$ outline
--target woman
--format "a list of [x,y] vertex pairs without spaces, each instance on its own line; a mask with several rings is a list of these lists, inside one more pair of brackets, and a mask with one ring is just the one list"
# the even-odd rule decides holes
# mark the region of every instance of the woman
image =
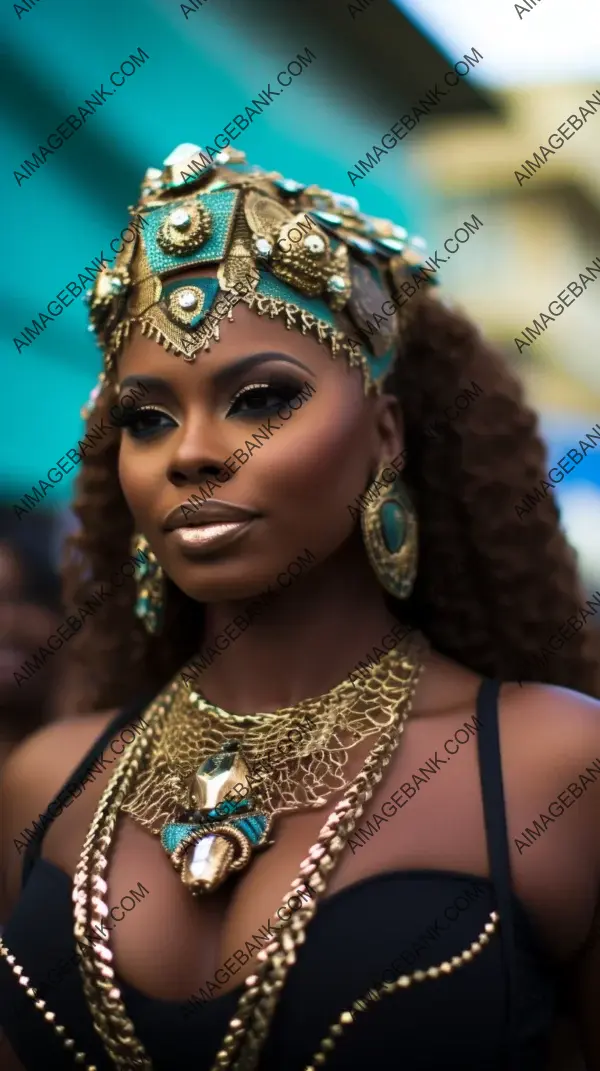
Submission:
[[[199,168],[194,146],[185,145],[146,174],[138,207],[143,227],[96,282],[90,313],[106,362],[87,425],[122,423],[84,456],[76,510],[82,524],[67,573],[67,603],[80,609],[105,580],[113,585],[105,606],[78,631],[98,710],[113,709],[53,726],[30,739],[11,760],[4,780],[5,918],[0,973],[7,1068],[172,1068],[351,1069],[408,1062],[412,1068],[544,1069],[560,1008],[570,1001],[590,1071],[600,1071],[600,954],[593,938],[600,902],[600,723],[598,694],[597,649],[584,626],[555,655],[548,684],[523,683],[538,649],[583,601],[574,564],[551,503],[523,524],[513,508],[543,471],[544,450],[519,387],[469,323],[426,293],[422,243],[386,221],[362,216],[354,200],[252,168],[231,148]],[[470,409],[433,436],[427,430],[467,387],[477,396]],[[135,578],[117,580],[131,550],[141,564]],[[56,804],[42,831],[27,832],[33,816],[44,815]],[[129,389],[138,395],[126,412],[115,403]]]

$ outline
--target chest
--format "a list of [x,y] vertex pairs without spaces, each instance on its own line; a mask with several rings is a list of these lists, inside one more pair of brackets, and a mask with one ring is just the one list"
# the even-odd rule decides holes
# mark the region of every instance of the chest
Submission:
[[[274,826],[274,846],[256,854],[248,868],[218,891],[195,900],[183,885],[158,840],[125,815],[119,821],[109,860],[107,903],[110,911],[107,920],[118,976],[147,996],[169,1001],[184,1001],[221,971],[220,993],[232,992],[256,969],[258,952],[270,941],[281,904],[336,800],[332,797],[325,808],[282,816]],[[405,737],[357,822],[355,832],[329,879],[325,898],[334,897],[382,874],[424,869],[487,877],[490,871],[476,739],[466,731],[461,745],[448,752],[439,749],[440,728],[421,724]],[[584,937],[593,909],[593,888],[577,865],[575,846],[565,827],[528,857],[511,846],[513,888],[528,909],[552,955],[563,957]],[[72,876],[104,783],[91,787],[49,830],[43,855]],[[513,840],[533,806],[523,778],[512,778],[510,756],[505,763],[509,837]],[[574,906],[565,914],[565,901]]]

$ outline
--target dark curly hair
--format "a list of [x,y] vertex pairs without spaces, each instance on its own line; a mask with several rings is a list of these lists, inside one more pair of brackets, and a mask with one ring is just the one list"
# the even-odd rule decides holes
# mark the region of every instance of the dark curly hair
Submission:
[[[407,603],[390,602],[394,613],[422,630],[436,649],[480,674],[508,680],[543,680],[600,697],[600,633],[583,627],[543,664],[538,655],[553,633],[574,614],[585,598],[577,573],[575,555],[560,528],[558,510],[550,495],[522,520],[514,508],[545,474],[546,450],[537,429],[537,415],[524,403],[523,388],[500,354],[484,341],[475,325],[431,296],[419,295],[411,303],[411,319],[388,387],[400,400],[404,416],[407,462],[403,477],[413,496],[419,523],[419,569],[413,593]],[[73,646],[85,664],[89,690],[87,710],[120,705],[147,694],[155,695],[198,648],[202,629],[202,609],[167,580],[167,613],[162,638],[149,638],[133,613],[135,582],[130,578],[81,629]],[[64,572],[66,605],[79,606],[129,558],[133,522],[119,484],[117,468],[119,430],[113,430],[82,460],[74,509],[82,528],[68,542]],[[462,391],[472,402],[454,418],[444,416]],[[102,396],[88,424],[108,415],[110,400]]]

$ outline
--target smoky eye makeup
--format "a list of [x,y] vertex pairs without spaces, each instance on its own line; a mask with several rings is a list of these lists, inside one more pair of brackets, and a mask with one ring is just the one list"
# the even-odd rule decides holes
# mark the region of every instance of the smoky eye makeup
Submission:
[[302,388],[302,384],[294,377],[280,373],[271,373],[239,388],[234,394],[228,405],[226,416],[249,416],[275,410],[295,397]]
[[149,438],[179,425],[167,411],[156,405],[146,405],[131,409],[122,410],[120,414],[114,418],[114,425],[119,428],[125,430],[135,439]]

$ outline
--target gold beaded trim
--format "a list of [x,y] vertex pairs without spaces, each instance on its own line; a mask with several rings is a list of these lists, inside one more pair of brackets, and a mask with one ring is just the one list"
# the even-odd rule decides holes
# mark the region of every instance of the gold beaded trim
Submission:
[[[442,974],[448,975],[473,960],[474,956],[478,955],[489,942],[491,935],[496,932],[499,916],[497,912],[492,911],[489,916],[490,921],[485,924],[484,929],[468,949],[446,961],[425,970],[419,970],[399,976],[394,982],[385,982],[380,987],[369,990],[367,994],[353,1003],[354,1013],[362,1013],[370,1009],[368,1005],[360,1006],[370,998],[373,1002],[400,989],[407,989],[414,983],[437,978]],[[354,1014],[346,1009],[340,1015],[338,1021],[330,1026],[327,1034],[321,1041],[319,1047],[306,1071],[314,1071],[325,1064],[328,1057],[334,1049],[338,1039],[343,1033],[346,1026],[354,1023]]]
[[[418,970],[400,976],[393,982],[385,982],[379,988],[369,990],[365,996],[357,999],[352,1005],[355,1014],[362,1013],[370,1009],[367,1001],[375,1002],[399,989],[407,989],[414,983],[419,983],[429,979],[436,979],[442,974],[448,975],[472,961],[474,957],[483,951],[483,947],[489,943],[490,936],[496,932],[499,919],[498,912],[492,911],[489,916],[490,921],[485,924],[484,929],[468,949],[437,965],[424,970]],[[355,1016],[352,1011],[344,1010],[340,1015],[337,1022],[331,1025],[326,1036],[322,1039],[311,1063],[304,1071],[316,1071],[317,1067],[322,1067],[333,1050],[346,1027],[353,1024]],[[35,1007],[43,1013],[46,1022],[51,1023],[55,1032],[61,1039],[65,1047],[73,1056],[75,1064],[85,1064],[87,1057],[83,1051],[74,1052],[76,1042],[66,1034],[66,1029],[55,1021],[56,1017],[53,1012],[44,1010],[47,1006],[46,1001],[35,999]],[[26,987],[26,995],[34,999],[37,995],[37,990],[29,985],[30,979],[22,973],[24,968],[16,964],[14,955],[10,954],[0,937],[0,955],[6,958],[20,984]],[[269,948],[261,950],[259,956],[263,961],[268,957]],[[95,1065],[86,1064],[86,1071],[97,1071]],[[258,980],[254,975],[254,982]]]
[[30,979],[23,972],[23,967],[17,964],[14,955],[10,954],[0,937],[0,956],[4,957],[21,985],[25,987],[26,994],[34,1001],[35,1008],[39,1010],[46,1022],[51,1025],[55,1033],[61,1040],[65,1048],[72,1056],[76,1065],[85,1065],[85,1071],[98,1071],[95,1065],[87,1063],[87,1057],[84,1051],[76,1051],[76,1041],[67,1034],[65,1027],[57,1023],[55,1013],[49,1010],[46,1001],[42,999],[37,999],[37,988],[30,986]]

